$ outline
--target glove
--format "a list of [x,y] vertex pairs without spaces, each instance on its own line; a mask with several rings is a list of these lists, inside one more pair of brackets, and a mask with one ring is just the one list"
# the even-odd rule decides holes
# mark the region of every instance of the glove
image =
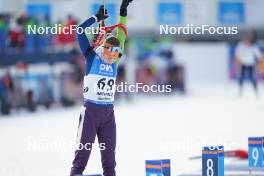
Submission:
[[107,13],[107,9],[104,8],[104,5],[101,5],[96,15],[95,15],[97,18],[97,22],[99,22],[99,21],[107,19],[109,16]]
[[130,3],[134,0],[122,0],[122,3],[120,9],[120,16],[126,17],[127,15],[127,7],[129,6],[129,2]]

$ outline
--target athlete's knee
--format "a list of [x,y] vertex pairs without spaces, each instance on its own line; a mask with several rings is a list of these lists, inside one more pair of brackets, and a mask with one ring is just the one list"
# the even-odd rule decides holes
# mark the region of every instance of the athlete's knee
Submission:
[[87,164],[89,158],[89,154],[80,152],[81,151],[77,151],[75,154],[75,157],[72,163],[73,165],[72,169],[74,170],[83,171],[85,168]]
[[106,155],[107,154],[103,154],[102,157],[102,166],[105,172],[106,171],[114,171],[116,166],[115,156],[114,153],[113,153]]

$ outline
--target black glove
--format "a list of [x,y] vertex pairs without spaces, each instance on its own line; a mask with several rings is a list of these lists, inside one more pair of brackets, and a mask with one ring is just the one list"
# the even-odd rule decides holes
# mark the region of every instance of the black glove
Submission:
[[126,17],[127,15],[127,7],[129,6],[129,2],[130,3],[134,0],[122,0],[122,3],[120,9],[120,16]]
[[109,17],[107,13],[107,9],[104,8],[104,5],[101,5],[96,15],[95,15],[97,18],[98,23],[99,21],[104,20]]

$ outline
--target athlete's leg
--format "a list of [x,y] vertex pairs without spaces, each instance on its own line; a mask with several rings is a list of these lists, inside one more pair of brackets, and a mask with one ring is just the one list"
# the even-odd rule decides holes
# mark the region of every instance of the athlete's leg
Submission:
[[103,170],[103,175],[106,176],[114,176],[116,175],[115,168],[116,164],[115,159],[116,137],[116,126],[115,121],[114,112],[115,111],[111,110],[107,113],[106,119],[104,123],[101,127],[99,127],[97,135],[98,135],[98,141],[100,145],[104,145],[106,147],[102,148],[101,146],[101,158]]
[[239,82],[240,94],[242,94],[243,85],[246,77],[247,68],[244,64],[243,66],[242,64],[239,77]]
[[74,158],[70,176],[74,176],[77,175],[82,174],[87,164],[90,154],[92,148],[92,144],[93,144],[95,139],[97,128],[97,123],[95,118],[92,118],[95,116],[94,112],[88,110],[90,109],[86,108],[81,112],[78,130],[77,139],[77,148],[75,152],[75,158]]
[[249,69],[249,77],[250,79],[256,94],[258,94],[257,80],[256,75],[256,71],[255,66],[251,66]]

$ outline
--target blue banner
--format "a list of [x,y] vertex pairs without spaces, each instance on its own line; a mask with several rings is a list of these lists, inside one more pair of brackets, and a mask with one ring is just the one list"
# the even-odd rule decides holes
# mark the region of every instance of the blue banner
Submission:
[[158,14],[157,12],[158,17],[157,17],[159,25],[160,24],[166,24],[170,25],[175,24],[179,24],[183,22],[183,7],[181,3],[159,3],[158,6],[158,10],[157,8]]
[[51,13],[51,8],[50,4],[28,4],[26,8],[27,14],[31,16],[38,16],[38,15],[50,17]]
[[244,24],[245,22],[245,7],[243,2],[220,2],[219,5],[218,14],[219,22],[223,24]]

